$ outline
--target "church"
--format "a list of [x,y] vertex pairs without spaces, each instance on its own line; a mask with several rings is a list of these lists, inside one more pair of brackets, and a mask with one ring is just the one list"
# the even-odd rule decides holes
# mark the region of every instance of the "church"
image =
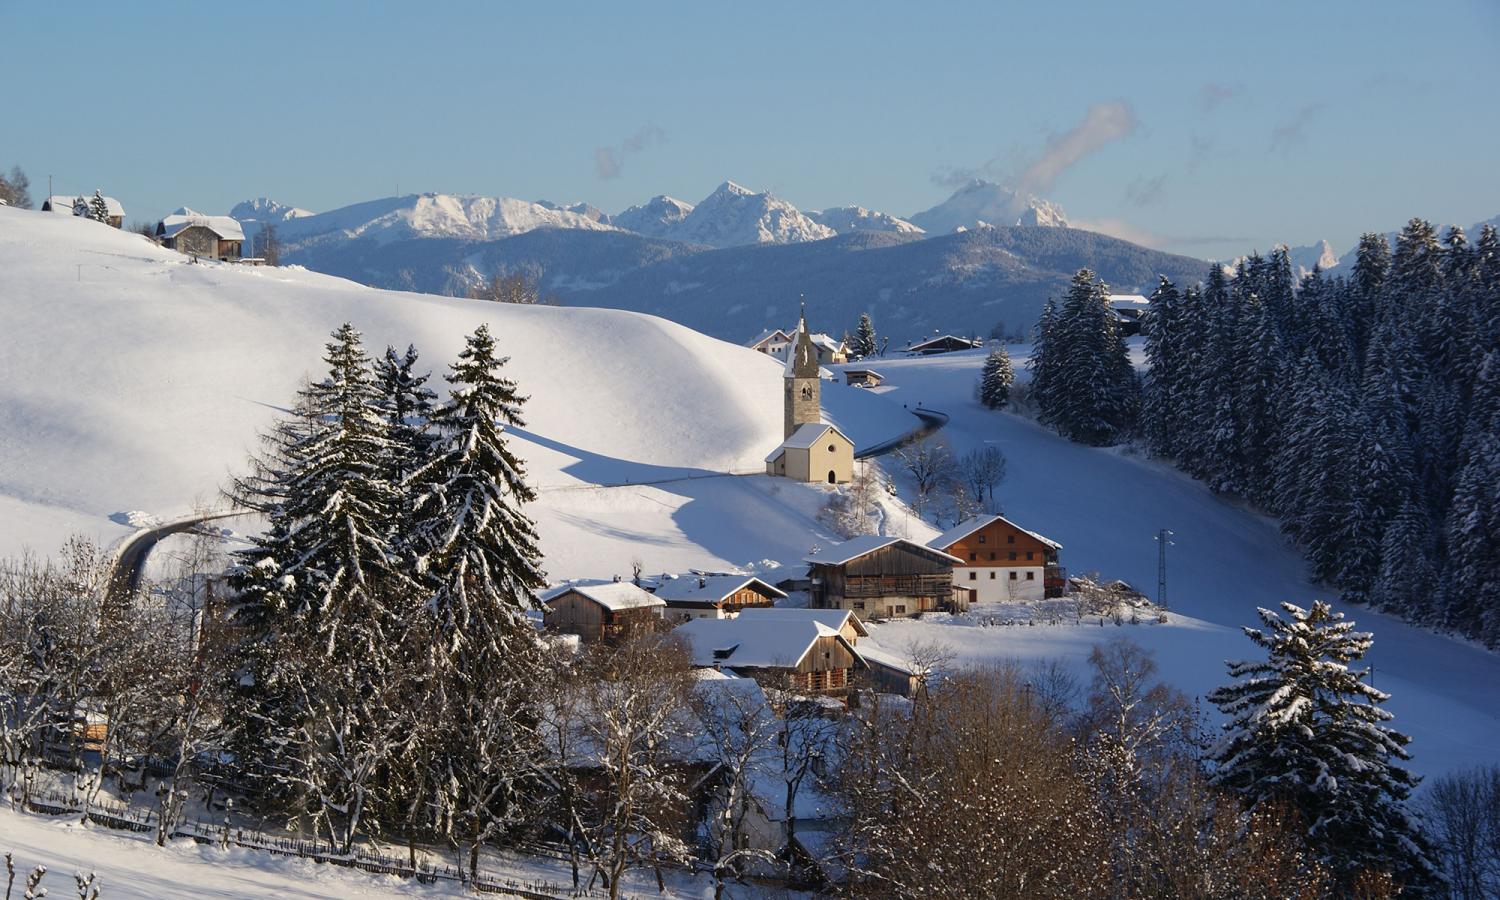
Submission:
[[854,443],[833,425],[823,422],[821,414],[821,383],[817,349],[811,339],[804,312],[786,356],[784,380],[784,441],[766,457],[767,474],[809,483],[843,484],[852,480],[854,463]]

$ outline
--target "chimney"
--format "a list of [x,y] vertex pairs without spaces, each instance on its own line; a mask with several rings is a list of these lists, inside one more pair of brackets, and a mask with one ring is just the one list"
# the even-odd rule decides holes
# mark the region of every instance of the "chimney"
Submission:
[[706,588],[706,577],[700,575],[698,579],[698,585],[700,589]]

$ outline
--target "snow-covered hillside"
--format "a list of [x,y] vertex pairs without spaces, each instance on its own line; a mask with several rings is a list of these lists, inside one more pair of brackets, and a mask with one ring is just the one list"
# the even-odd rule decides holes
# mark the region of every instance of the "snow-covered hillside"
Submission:
[[1013,226],[1067,227],[1068,222],[1061,208],[1049,201],[1021,194],[1007,187],[980,179],[973,179],[961,187],[949,198],[936,206],[908,217],[909,221],[932,235],[947,234],[959,229],[970,229],[984,225]]
[[[1225,660],[1255,657],[1257,650],[1239,629],[1256,623],[1255,609],[1289,601],[1302,605],[1336,596],[1308,581],[1300,554],[1283,539],[1273,521],[1213,494],[1204,485],[1160,462],[1072,443],[1020,415],[987,411],[972,397],[984,351],[917,359],[882,359],[874,365],[886,378],[883,396],[948,412],[952,419],[942,433],[958,454],[988,444],[1004,451],[1009,474],[997,493],[1007,516],[1063,544],[1060,561],[1073,573],[1097,571],[1107,578],[1123,578],[1149,594],[1155,595],[1158,528],[1174,532],[1168,555],[1170,625],[965,627],[935,616],[877,626],[873,633],[884,647],[903,648],[914,642],[941,642],[965,661],[1064,659],[1085,678],[1087,652],[1100,640],[1122,635],[1155,651],[1164,677],[1194,698],[1226,681]],[[1350,617],[1376,637],[1370,657],[1376,686],[1391,693],[1396,728],[1413,735],[1414,770],[1430,775],[1495,762],[1500,740],[1500,707],[1493,688],[1500,683],[1500,656],[1369,610],[1349,608]],[[1011,346],[1014,368],[1025,378],[1026,346]]]
[[[819,489],[721,473],[763,471],[763,456],[781,441],[781,367],[765,356],[651,316],[607,310],[516,306],[382,291],[302,270],[190,263],[189,258],[89,220],[0,208],[0,554],[51,550],[71,531],[111,541],[129,531],[108,518],[117,512],[145,511],[165,521],[219,501],[218,492],[254,447],[256,434],[290,403],[303,377],[319,374],[327,332],[346,320],[363,328],[370,350],[415,342],[439,380],[468,332],[488,321],[511,362],[508,371],[531,398],[515,440],[543,497],[534,507],[551,576],[607,576],[627,570],[634,556],[656,571],[796,558],[815,540]],[[898,406],[857,389],[830,386],[824,397],[828,413],[861,447],[901,433],[917,423]]]
[[885,232],[907,234],[922,234],[923,230],[912,223],[889,214],[867,209],[860,206],[847,206],[806,213],[808,218],[831,229],[840,234],[855,232]]

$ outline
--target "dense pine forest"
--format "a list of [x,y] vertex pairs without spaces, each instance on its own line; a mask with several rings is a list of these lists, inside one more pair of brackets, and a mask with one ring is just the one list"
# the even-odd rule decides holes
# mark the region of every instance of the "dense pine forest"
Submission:
[[1472,244],[1458,227],[1439,235],[1431,224],[1414,218],[1391,245],[1381,234],[1365,234],[1347,276],[1315,271],[1298,280],[1284,248],[1244,258],[1231,269],[1213,264],[1203,283],[1182,288],[1162,278],[1142,326],[1149,369],[1139,379],[1129,364],[1124,340],[1107,306],[1108,289],[1086,270],[1078,274],[1062,304],[1049,304],[1038,326],[1031,395],[1042,421],[1076,441],[1104,445],[1135,437],[1152,455],[1169,460],[1223,494],[1238,497],[1277,516],[1285,533],[1303,548],[1313,577],[1340,590],[1344,597],[1500,648],[1500,239],[1489,225]]

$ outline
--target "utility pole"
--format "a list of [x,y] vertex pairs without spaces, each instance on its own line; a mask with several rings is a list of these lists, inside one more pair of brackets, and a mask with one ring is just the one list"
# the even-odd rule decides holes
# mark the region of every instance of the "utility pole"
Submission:
[[1154,539],[1158,545],[1158,582],[1157,605],[1163,609],[1167,609],[1167,547],[1174,544],[1170,539],[1173,534],[1170,530],[1164,528],[1159,530]]

